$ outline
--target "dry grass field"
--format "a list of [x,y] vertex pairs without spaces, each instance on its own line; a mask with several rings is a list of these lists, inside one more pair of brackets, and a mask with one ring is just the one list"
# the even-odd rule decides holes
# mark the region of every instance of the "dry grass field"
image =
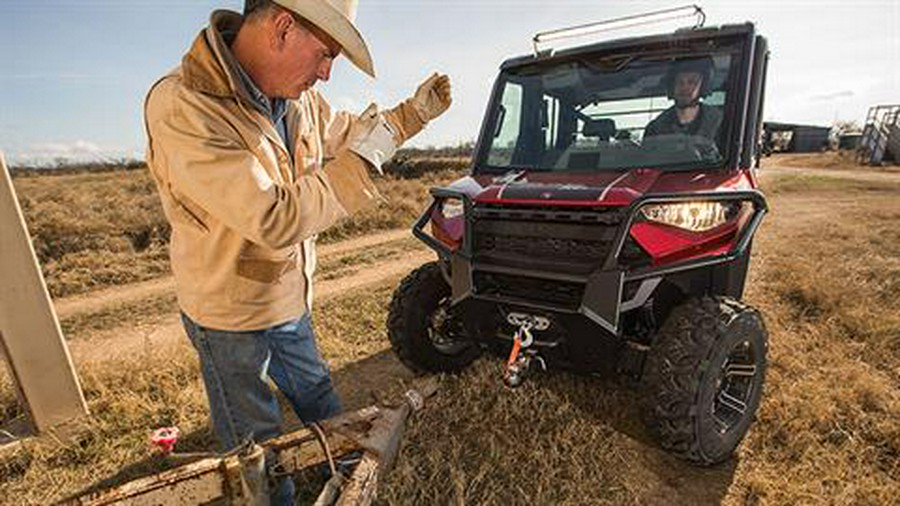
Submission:
[[[14,183],[50,292],[55,297],[68,296],[101,288],[152,279],[169,273],[166,249],[169,231],[150,173],[144,168],[121,171],[70,173],[35,176],[33,171],[15,178]],[[405,227],[421,212],[423,204],[428,200],[427,188],[435,182],[451,180],[467,167],[467,159],[443,159],[436,161],[413,160],[388,167],[389,176],[376,182],[382,193],[390,197],[386,203],[355,216],[324,233],[319,241],[326,243],[372,233],[381,230]]]
[[[430,406],[410,422],[398,463],[379,491],[382,504],[899,504],[900,496],[900,175],[891,170],[855,168],[834,154],[810,156],[777,156],[766,160],[761,179],[772,209],[755,240],[746,300],[763,311],[770,334],[769,373],[757,421],[733,461],[713,468],[695,468],[659,450],[640,425],[632,382],[552,372],[534,376],[519,390],[509,391],[500,384],[500,360],[488,356],[460,376],[442,378],[440,390]],[[184,432],[179,451],[195,451],[213,448],[196,360],[185,339],[179,337],[114,358],[90,352],[126,338],[136,320],[150,330],[172,320],[175,309],[170,293],[142,300],[98,307],[65,317],[63,321],[93,417],[78,441],[34,440],[0,457],[0,504],[45,504],[94,485],[131,478],[167,465],[147,447],[149,429],[176,423]],[[363,288],[320,298],[313,313],[321,345],[348,409],[366,406],[402,388],[411,376],[389,352],[384,326],[389,297],[402,274],[391,274]],[[71,207],[87,208],[75,186],[89,191],[92,174],[42,185],[39,177],[16,180],[18,192],[30,199],[29,221],[46,254],[71,243],[51,235],[61,227],[36,208],[57,200],[60,217]],[[406,226],[425,201],[425,187],[449,171],[425,180],[388,179],[382,189],[397,202],[335,232],[339,238],[353,237],[372,229]],[[378,270],[422,249],[403,240],[357,250],[349,248],[323,261],[320,286],[360,276],[352,265],[362,262],[363,270]],[[120,257],[145,279],[165,271],[145,266],[161,260],[141,256],[130,242],[108,258],[86,267],[84,278],[67,291],[68,256],[44,257],[58,294],[80,292],[91,286],[88,275],[103,264],[114,270]],[[126,223],[160,227],[158,220],[124,208],[116,219],[93,229],[128,242]],[[94,183],[132,188],[133,208],[153,208],[146,181],[114,184],[101,177]],[[0,379],[0,421],[20,416],[8,376]]]

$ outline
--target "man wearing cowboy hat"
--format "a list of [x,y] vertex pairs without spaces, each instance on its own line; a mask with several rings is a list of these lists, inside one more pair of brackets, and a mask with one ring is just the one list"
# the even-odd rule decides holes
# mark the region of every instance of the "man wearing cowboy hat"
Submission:
[[225,450],[233,448],[250,436],[258,442],[278,434],[282,415],[266,378],[271,378],[290,401],[301,421],[310,422],[331,417],[341,409],[326,365],[318,353],[309,314],[312,303],[311,281],[315,263],[314,237],[339,220],[367,206],[379,197],[369,174],[392,156],[396,148],[450,107],[450,79],[436,73],[419,86],[414,96],[389,110],[379,111],[373,104],[361,116],[334,111],[314,87],[315,82],[328,80],[333,60],[343,53],[357,68],[374,77],[373,63],[365,42],[354,25],[356,0],[247,0],[244,16],[217,10],[176,69],[155,84],[146,99],[147,159],[172,229],[170,254],[184,326],[199,355],[215,432]]

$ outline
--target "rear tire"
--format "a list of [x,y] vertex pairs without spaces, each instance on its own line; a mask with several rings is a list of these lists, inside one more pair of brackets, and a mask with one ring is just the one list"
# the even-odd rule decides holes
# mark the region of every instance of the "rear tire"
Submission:
[[711,465],[727,460],[744,437],[754,419],[760,400],[766,370],[767,332],[760,314],[749,306],[729,297],[705,297],[689,300],[674,308],[656,337],[647,357],[642,381],[644,412],[648,426],[663,447],[681,457],[701,465]]
[[443,277],[440,265],[435,261],[420,267],[408,275],[396,290],[391,301],[387,325],[389,340],[399,359],[409,368],[418,372],[459,372],[471,364],[481,353],[480,347],[466,335],[461,319],[450,305],[451,289]]

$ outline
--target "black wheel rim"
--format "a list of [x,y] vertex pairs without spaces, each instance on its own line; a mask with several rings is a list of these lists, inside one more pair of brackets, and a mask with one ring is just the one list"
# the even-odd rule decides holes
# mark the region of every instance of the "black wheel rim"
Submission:
[[756,393],[757,375],[761,373],[758,361],[758,351],[751,341],[745,340],[737,343],[730,351],[719,372],[716,382],[716,391],[712,407],[712,416],[716,423],[721,434],[729,432],[750,414],[752,400]]
[[435,349],[439,352],[445,355],[457,355],[463,352],[471,343],[466,338],[463,330],[462,323],[458,318],[454,318],[450,306],[450,297],[445,297],[439,303],[434,312],[430,315],[427,328],[429,339]]

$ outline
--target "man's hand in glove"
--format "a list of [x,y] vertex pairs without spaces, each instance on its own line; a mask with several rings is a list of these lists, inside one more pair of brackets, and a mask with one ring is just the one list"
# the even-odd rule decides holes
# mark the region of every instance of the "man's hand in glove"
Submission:
[[412,99],[412,103],[418,116],[423,123],[426,123],[437,117],[447,110],[451,103],[451,88],[449,76],[441,74],[434,73],[420,85]]
[[370,163],[373,168],[383,175],[382,164],[393,157],[397,149],[397,143],[394,130],[378,110],[376,104],[372,103],[359,116],[348,133],[347,144],[349,149]]

